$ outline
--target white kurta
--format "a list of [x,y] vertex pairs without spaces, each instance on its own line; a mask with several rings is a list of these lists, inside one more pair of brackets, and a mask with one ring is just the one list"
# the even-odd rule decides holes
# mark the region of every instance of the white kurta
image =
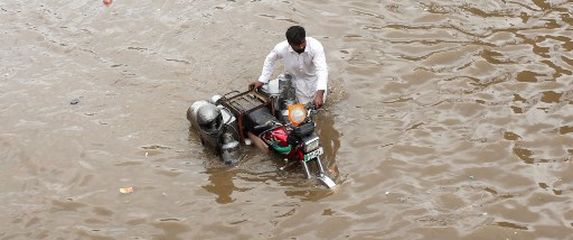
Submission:
[[261,75],[258,80],[259,82],[266,83],[270,80],[273,70],[274,63],[281,58],[284,64],[284,72],[289,73],[294,76],[293,84],[296,90],[296,94],[298,102],[306,103],[312,100],[317,90],[324,90],[326,98],[328,75],[328,70],[324,50],[322,44],[317,40],[311,37],[306,37],[306,44],[305,51],[299,54],[293,50],[286,40],[277,44],[266,57],[263,67]]

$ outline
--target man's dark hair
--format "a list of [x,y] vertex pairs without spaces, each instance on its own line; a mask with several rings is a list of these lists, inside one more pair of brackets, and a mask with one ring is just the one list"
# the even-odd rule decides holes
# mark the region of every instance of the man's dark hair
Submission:
[[292,26],[290,27],[289,27],[285,34],[288,42],[291,45],[298,45],[304,42],[305,40],[306,34],[304,28],[300,26]]

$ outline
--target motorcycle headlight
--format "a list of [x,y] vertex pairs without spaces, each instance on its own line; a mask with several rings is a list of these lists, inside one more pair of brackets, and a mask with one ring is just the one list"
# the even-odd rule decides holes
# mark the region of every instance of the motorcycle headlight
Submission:
[[306,109],[304,108],[304,104],[291,104],[293,105],[288,105],[288,118],[291,123],[295,126],[297,126],[301,124],[306,118]]
[[309,139],[304,141],[304,152],[307,153],[317,149],[320,145],[319,137],[313,137]]

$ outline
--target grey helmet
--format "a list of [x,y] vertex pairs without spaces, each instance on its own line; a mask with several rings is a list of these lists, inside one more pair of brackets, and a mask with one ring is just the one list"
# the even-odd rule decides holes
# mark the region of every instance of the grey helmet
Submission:
[[197,112],[197,122],[201,130],[206,132],[209,134],[213,134],[217,133],[220,129],[222,125],[222,114],[220,110],[215,105],[207,104],[200,107]]

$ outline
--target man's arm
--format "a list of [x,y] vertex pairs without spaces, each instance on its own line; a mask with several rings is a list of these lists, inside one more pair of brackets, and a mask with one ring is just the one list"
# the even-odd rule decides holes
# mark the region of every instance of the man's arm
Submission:
[[249,89],[255,89],[259,88],[269,81],[273,71],[273,67],[275,62],[281,57],[278,53],[276,45],[267,56],[264,61],[263,68],[261,74],[257,80],[249,84]]
[[313,63],[315,66],[317,78],[317,86],[314,99],[314,103],[317,108],[320,108],[324,102],[324,94],[327,90],[328,74],[328,68],[326,63],[326,59],[323,46],[319,42],[315,55],[313,59]]
[[273,68],[275,63],[280,57],[280,56],[276,48],[276,46],[267,56],[265,59],[260,77],[258,78],[258,82],[265,83],[267,83],[270,79],[273,72]]

